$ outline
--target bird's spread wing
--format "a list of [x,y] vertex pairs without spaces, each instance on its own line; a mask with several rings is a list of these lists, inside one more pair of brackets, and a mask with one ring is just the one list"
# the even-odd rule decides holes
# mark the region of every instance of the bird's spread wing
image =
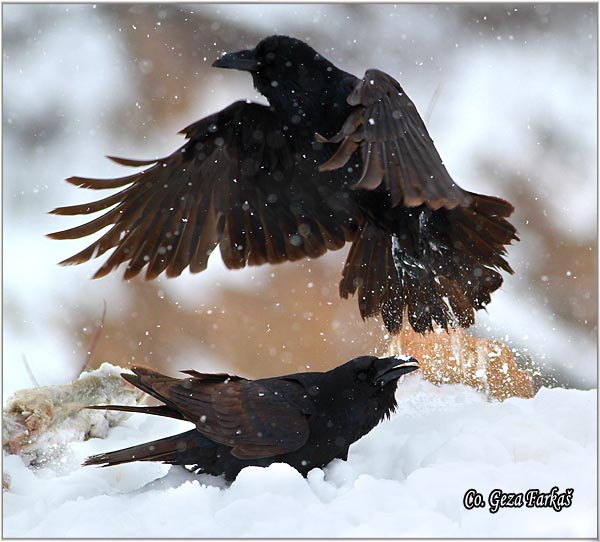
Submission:
[[174,379],[145,368],[135,367],[136,376],[127,375],[129,381],[183,414],[185,418],[195,424],[199,432],[216,442],[231,447],[232,456],[242,459],[255,459],[288,453],[296,450],[306,443],[309,433],[307,417],[308,409],[301,406],[304,391],[299,384],[281,380],[275,385],[266,385],[258,381],[251,381],[227,375],[205,375],[191,370],[192,377],[187,379]]
[[320,167],[321,172],[336,169],[346,164],[356,150],[360,149],[363,165],[362,175],[353,188],[358,189],[374,190],[381,186],[389,193],[392,207],[402,204],[406,207],[414,207],[425,204],[434,211],[443,207],[449,209],[470,204],[470,197],[450,177],[416,108],[397,81],[379,70],[371,69],[366,72],[364,78],[359,81],[347,99],[349,104],[356,107],[347,119],[338,134],[327,140],[317,135],[321,142],[340,143],[336,153]]
[[170,156],[152,161],[140,161],[118,158],[112,159],[123,165],[148,168],[127,177],[105,180],[74,177],[67,180],[73,184],[90,189],[125,188],[117,193],[95,202],[55,209],[54,214],[75,215],[105,211],[98,218],[78,227],[50,234],[55,239],[81,238],[111,226],[103,235],[84,250],[62,262],[66,265],[81,263],[116,248],[94,277],[104,276],[121,264],[127,262],[125,278],[132,278],[147,266],[146,279],[153,279],[165,270],[168,276],[178,276],[188,265],[192,273],[206,269],[209,255],[219,245],[224,262],[230,268],[288,261],[320,256],[328,250],[339,249],[352,237],[352,218],[345,206],[334,178],[318,174],[315,163],[296,149],[294,141],[281,130],[273,114],[266,106],[240,101],[213,115],[196,122],[182,131],[190,141]]

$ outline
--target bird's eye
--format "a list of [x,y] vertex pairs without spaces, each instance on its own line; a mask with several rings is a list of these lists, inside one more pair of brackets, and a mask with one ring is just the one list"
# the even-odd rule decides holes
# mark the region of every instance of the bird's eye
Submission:
[[357,379],[360,381],[365,381],[367,378],[367,376],[365,372],[359,372],[357,376]]
[[265,58],[267,62],[271,63],[275,60],[276,56],[277,55],[273,52],[268,52],[265,56]]

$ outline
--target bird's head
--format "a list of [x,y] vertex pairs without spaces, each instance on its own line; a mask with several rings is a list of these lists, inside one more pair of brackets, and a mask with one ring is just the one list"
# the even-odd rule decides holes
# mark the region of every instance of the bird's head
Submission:
[[397,406],[395,395],[398,379],[402,376],[419,369],[417,360],[409,356],[395,356],[383,358],[379,358],[372,356],[361,356],[346,363],[329,372],[336,390],[347,402],[343,404],[345,412],[352,412],[357,422],[359,431],[365,434],[385,417],[389,417]]
[[268,99],[272,106],[278,106],[277,101],[283,99],[289,101],[294,94],[300,99],[318,91],[322,92],[323,82],[327,79],[341,73],[335,66],[307,44],[295,38],[279,35],[275,35],[262,39],[255,48],[226,54],[213,63],[213,67],[246,71],[252,75],[255,88]]
[[383,358],[379,358],[372,356],[361,356],[350,361],[345,364],[351,368],[356,383],[362,387],[370,386],[376,390],[387,388],[390,386],[394,389],[399,378],[404,375],[419,369],[418,360],[409,356],[394,356]]

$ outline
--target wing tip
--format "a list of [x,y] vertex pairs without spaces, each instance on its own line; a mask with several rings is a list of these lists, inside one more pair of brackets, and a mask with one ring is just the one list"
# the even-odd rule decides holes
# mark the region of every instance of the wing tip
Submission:
[[109,274],[113,268],[106,263],[104,263],[94,274],[92,277],[93,280],[101,278]]
[[59,262],[58,263],[59,266],[65,267],[69,266],[78,265],[88,260],[84,260],[76,259],[74,257],[70,257]]
[[75,176],[72,176],[67,178],[66,177],[65,181],[76,186],[80,187],[84,185],[85,185],[88,180],[82,177]]
[[164,159],[160,158],[145,160],[141,160],[119,157],[112,155],[106,155],[105,157],[110,160],[120,165],[131,167],[142,167],[154,164]]

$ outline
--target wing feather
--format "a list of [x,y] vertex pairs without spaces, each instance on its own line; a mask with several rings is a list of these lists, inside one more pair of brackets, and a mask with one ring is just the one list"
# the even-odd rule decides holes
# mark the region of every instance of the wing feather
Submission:
[[471,204],[471,200],[468,193],[462,190],[450,177],[416,108],[397,81],[388,75],[378,70],[371,69],[366,72],[347,99],[348,103],[356,107],[338,133],[329,139],[318,136],[320,142],[341,143],[333,157],[319,167],[323,171],[340,168],[346,164],[359,145],[363,156],[363,174],[353,188],[367,190],[385,190],[389,195],[392,207],[402,204],[406,207],[415,207],[425,204],[433,210],[443,208],[450,209]]
[[165,403],[167,407],[181,413],[183,418],[195,424],[198,431],[213,441],[231,447],[232,456],[242,459],[255,459],[293,452],[305,444],[309,434],[307,416],[311,408],[304,399],[305,391],[298,383],[277,379],[276,385],[272,383],[275,379],[251,381],[226,374],[206,374],[191,370],[183,371],[191,376],[185,379],[175,379],[143,367],[133,367],[134,375],[123,375],[128,381]]
[[95,278],[103,276],[125,263],[125,278],[132,278],[146,268],[145,278],[150,280],[165,272],[170,277],[180,275],[188,266],[192,273],[205,270],[210,255],[219,244],[224,263],[231,268],[320,256],[327,251],[341,248],[354,234],[354,223],[360,214],[357,207],[330,204],[330,196],[341,189],[344,176],[337,174],[322,175],[316,171],[313,162],[296,149],[296,142],[279,129],[279,120],[266,106],[243,102],[237,102],[220,112],[194,123],[182,131],[189,141],[168,157],[152,160],[137,160],[109,157],[123,166],[148,168],[127,177],[106,180],[71,177],[68,182],[84,188],[97,189],[126,187],[119,192],[97,201],[55,209],[52,213],[63,215],[85,215],[108,209],[100,216],[77,227],[49,234],[52,239],[72,239],[86,237],[111,225],[110,230],[77,254],[61,262],[65,265],[79,264],[115,249],[96,274]]

